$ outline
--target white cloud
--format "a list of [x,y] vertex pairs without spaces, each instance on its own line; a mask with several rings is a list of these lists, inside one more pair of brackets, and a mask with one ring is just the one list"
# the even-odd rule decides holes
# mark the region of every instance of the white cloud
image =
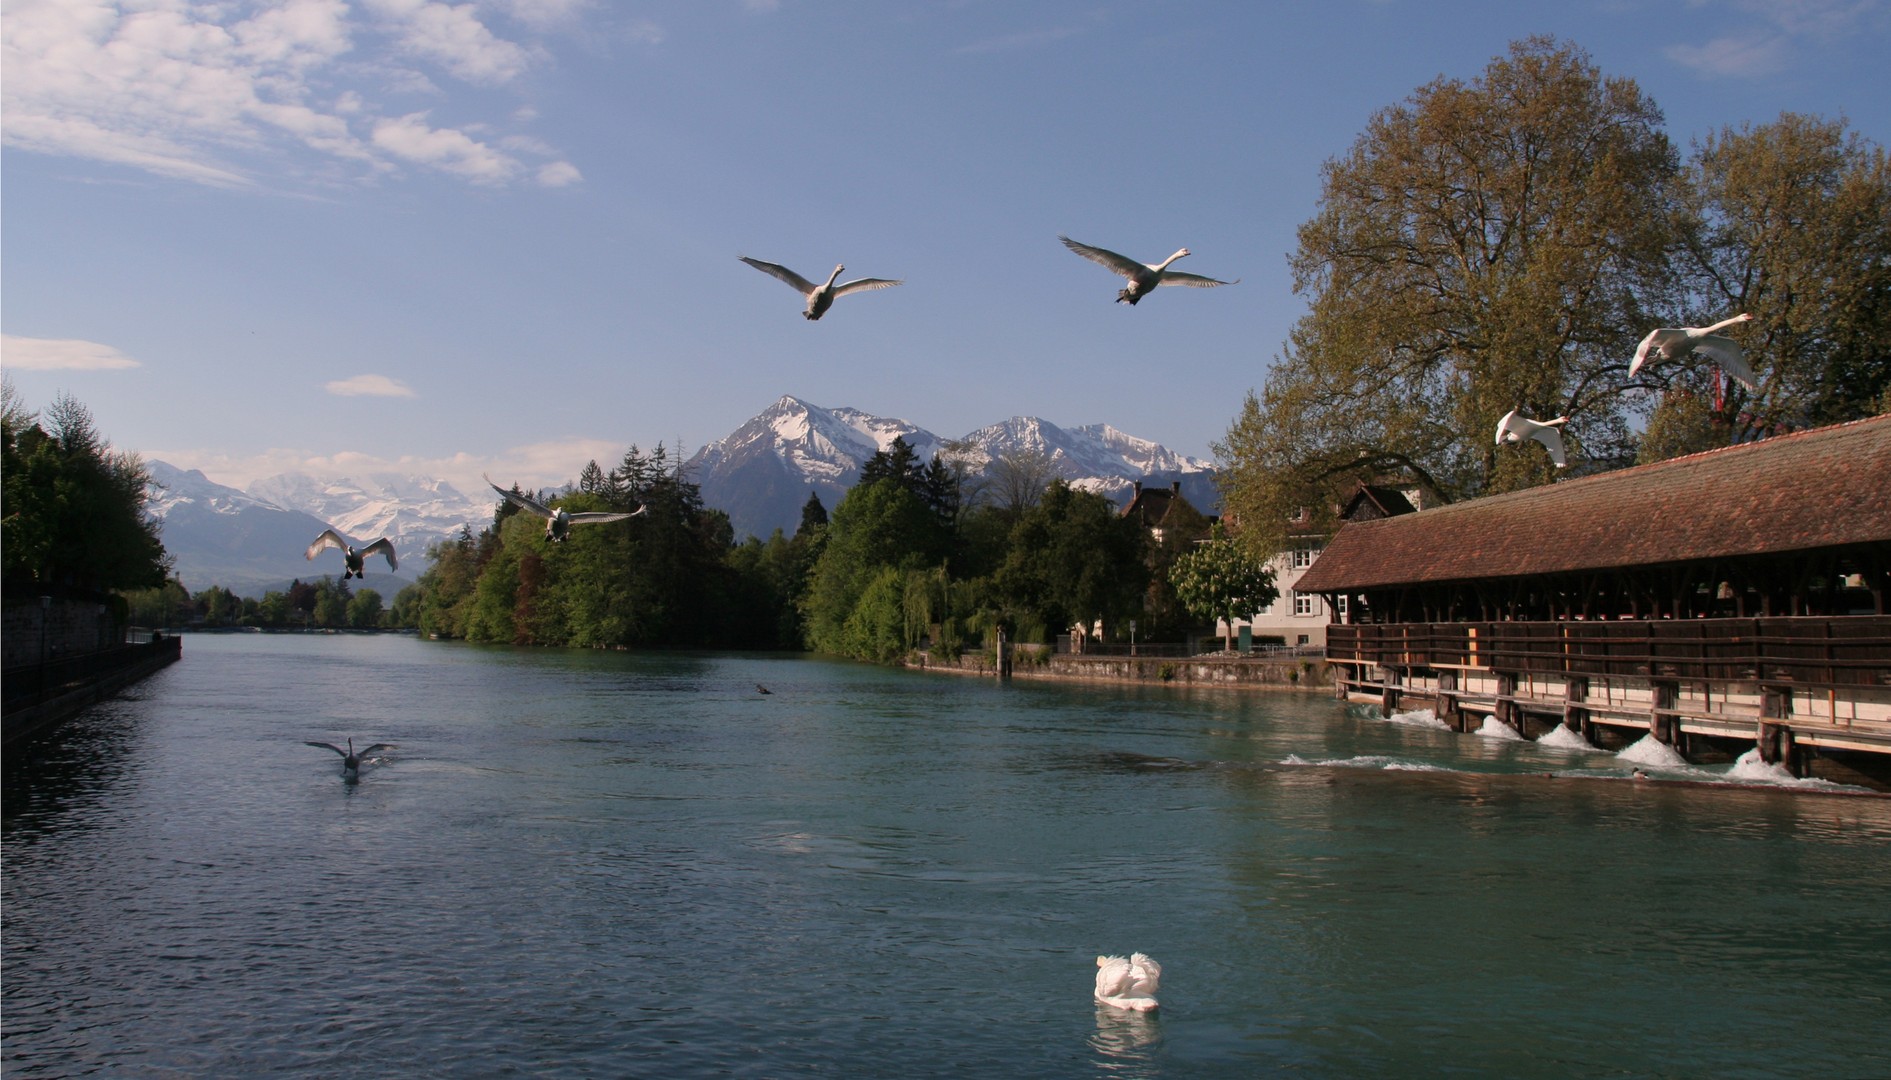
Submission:
[[141,366],[140,362],[127,356],[112,346],[78,339],[47,339],[0,335],[0,366],[25,370],[63,370],[88,371],[129,369]]
[[522,168],[518,160],[455,129],[435,129],[425,123],[426,113],[415,113],[396,119],[381,120],[374,125],[372,139],[375,146],[402,160],[432,166],[482,184],[504,184]]
[[[479,6],[420,0],[367,0],[353,8],[342,0],[286,0],[258,6],[184,0],[9,0],[0,28],[0,99],[6,145],[37,153],[83,158],[201,184],[229,187],[253,186],[268,177],[314,172],[297,163],[298,153],[353,165],[361,179],[384,175],[403,165],[421,165],[485,185],[534,178],[535,169],[470,134],[483,126],[475,122],[437,128],[417,123],[418,113],[390,109],[380,97],[420,92],[447,96],[422,67],[480,86],[509,85],[544,56],[541,48],[500,37],[481,20]],[[573,17],[582,6],[569,0],[514,0],[513,15],[526,24]],[[528,123],[529,105],[508,108],[513,123]],[[556,150],[541,148],[533,156],[556,159]]]
[[537,181],[541,187],[556,188],[568,186],[583,180],[579,170],[568,162],[560,161],[543,166],[538,170]]
[[501,84],[516,78],[528,67],[530,55],[525,48],[496,36],[479,18],[473,4],[456,5],[426,0],[366,0],[364,6],[387,19],[405,51],[438,63],[463,80],[486,84]]
[[1706,75],[1717,76],[1750,77],[1775,73],[1786,66],[1788,45],[1776,36],[1754,34],[1743,37],[1723,37],[1698,45],[1687,44],[1671,46],[1663,50],[1668,58],[1686,67]]
[[365,374],[326,383],[328,393],[343,396],[408,397],[415,397],[414,392],[404,384],[387,376],[375,374]]

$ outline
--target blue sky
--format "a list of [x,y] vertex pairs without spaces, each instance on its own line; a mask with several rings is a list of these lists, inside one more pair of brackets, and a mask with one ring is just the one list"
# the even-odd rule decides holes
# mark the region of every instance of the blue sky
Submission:
[[[1607,75],[1634,78],[1664,111],[1675,143],[1795,111],[1838,117],[1876,144],[1891,142],[1891,4],[1883,0],[1574,0],[1554,5],[1407,0],[1268,3],[754,0],[473,0],[291,0],[258,4],[7,0],[4,21],[0,265],[5,370],[30,406],[67,391],[88,406],[112,443],[240,487],[277,471],[429,473],[475,491],[480,470],[538,485],[573,479],[588,458],[612,464],[629,444],[700,447],[785,395],[902,418],[949,438],[1017,414],[1068,426],[1100,422],[1205,458],[1306,308],[1286,270],[1297,227],[1316,213],[1322,163],[1349,150],[1371,115],[1441,75],[1472,80],[1515,39],[1546,33],[1584,48]],[[1242,282],[1228,289],[1165,289],[1134,308],[1111,303],[1120,281],[1058,245],[1059,233],[1151,262],[1189,246],[1179,269]],[[847,275],[904,278],[904,287],[842,298],[821,322],[807,322],[792,290],[736,261],[740,254],[780,263],[818,280],[844,261]]]

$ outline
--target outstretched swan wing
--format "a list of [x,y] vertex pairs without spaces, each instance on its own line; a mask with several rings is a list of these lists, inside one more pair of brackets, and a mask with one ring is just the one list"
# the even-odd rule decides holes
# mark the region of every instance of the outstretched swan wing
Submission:
[[391,750],[396,748],[395,744],[376,743],[364,748],[359,752],[359,756],[363,757],[376,752],[384,750]]
[[641,507],[639,511],[629,512],[589,512],[569,514],[568,519],[571,524],[603,523],[622,520],[636,516],[643,511]]
[[366,546],[360,553],[364,559],[375,554],[385,555],[391,571],[398,569],[397,555],[393,543],[389,538],[383,537]]
[[310,545],[307,549],[305,555],[308,560],[313,560],[321,551],[330,548],[346,551],[348,546],[346,540],[331,527],[323,531]]
[[902,280],[863,278],[840,284],[833,289],[832,294],[836,298],[855,292],[875,290],[904,284]]
[[1080,243],[1060,234],[1059,239],[1068,248],[1075,253],[1109,269],[1118,274],[1132,278],[1149,269],[1146,265],[1115,252]]
[[481,473],[490,486],[499,494],[507,500],[540,517],[549,519],[554,516],[552,511],[535,500],[521,494],[500,487],[490,479],[489,475]]
[[336,746],[325,742],[313,741],[305,741],[305,744],[314,747],[325,748],[335,752],[339,755],[345,758],[348,756],[347,752]]
[[1233,281],[1224,281],[1190,273],[1171,271],[1164,271],[1158,285],[1180,285],[1201,288],[1208,288],[1239,283],[1240,278]]
[[788,284],[804,295],[813,292],[818,286],[784,266],[739,255],[741,261]]

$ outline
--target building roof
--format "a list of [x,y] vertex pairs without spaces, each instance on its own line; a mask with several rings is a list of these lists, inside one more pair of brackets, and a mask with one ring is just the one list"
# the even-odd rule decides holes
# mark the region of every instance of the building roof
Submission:
[[1400,488],[1384,485],[1374,485],[1361,482],[1341,512],[1340,517],[1345,521],[1366,520],[1396,516],[1416,512],[1417,508]]
[[1296,586],[1302,592],[1335,592],[1409,584],[1476,580],[1677,563],[1705,559],[1773,554],[1891,540],[1891,419],[1890,415],[1797,433],[1394,517],[1346,523]]
[[1135,516],[1145,527],[1154,528],[1161,526],[1175,502],[1180,501],[1186,505],[1187,501],[1180,493],[1180,482],[1176,481],[1166,488],[1146,486],[1140,481],[1136,481],[1132,501],[1124,507],[1121,516],[1128,517]]

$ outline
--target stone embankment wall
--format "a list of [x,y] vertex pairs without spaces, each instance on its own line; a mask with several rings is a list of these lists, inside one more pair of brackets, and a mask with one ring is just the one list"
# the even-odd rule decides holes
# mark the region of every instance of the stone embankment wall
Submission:
[[[1320,657],[1270,658],[1204,656],[1185,658],[1132,657],[1061,654],[1043,656],[1022,648],[1014,653],[1010,671],[1012,678],[1063,680],[1102,683],[1248,688],[1332,692],[1332,676],[1327,664]],[[997,660],[991,652],[971,652],[951,660],[921,652],[908,659],[906,667],[919,670],[990,677],[997,676]]]
[[3,653],[3,666],[7,668],[112,648],[119,644],[121,633],[108,607],[101,603],[54,598],[44,606],[36,596],[22,601],[8,602],[0,612],[0,649]]

